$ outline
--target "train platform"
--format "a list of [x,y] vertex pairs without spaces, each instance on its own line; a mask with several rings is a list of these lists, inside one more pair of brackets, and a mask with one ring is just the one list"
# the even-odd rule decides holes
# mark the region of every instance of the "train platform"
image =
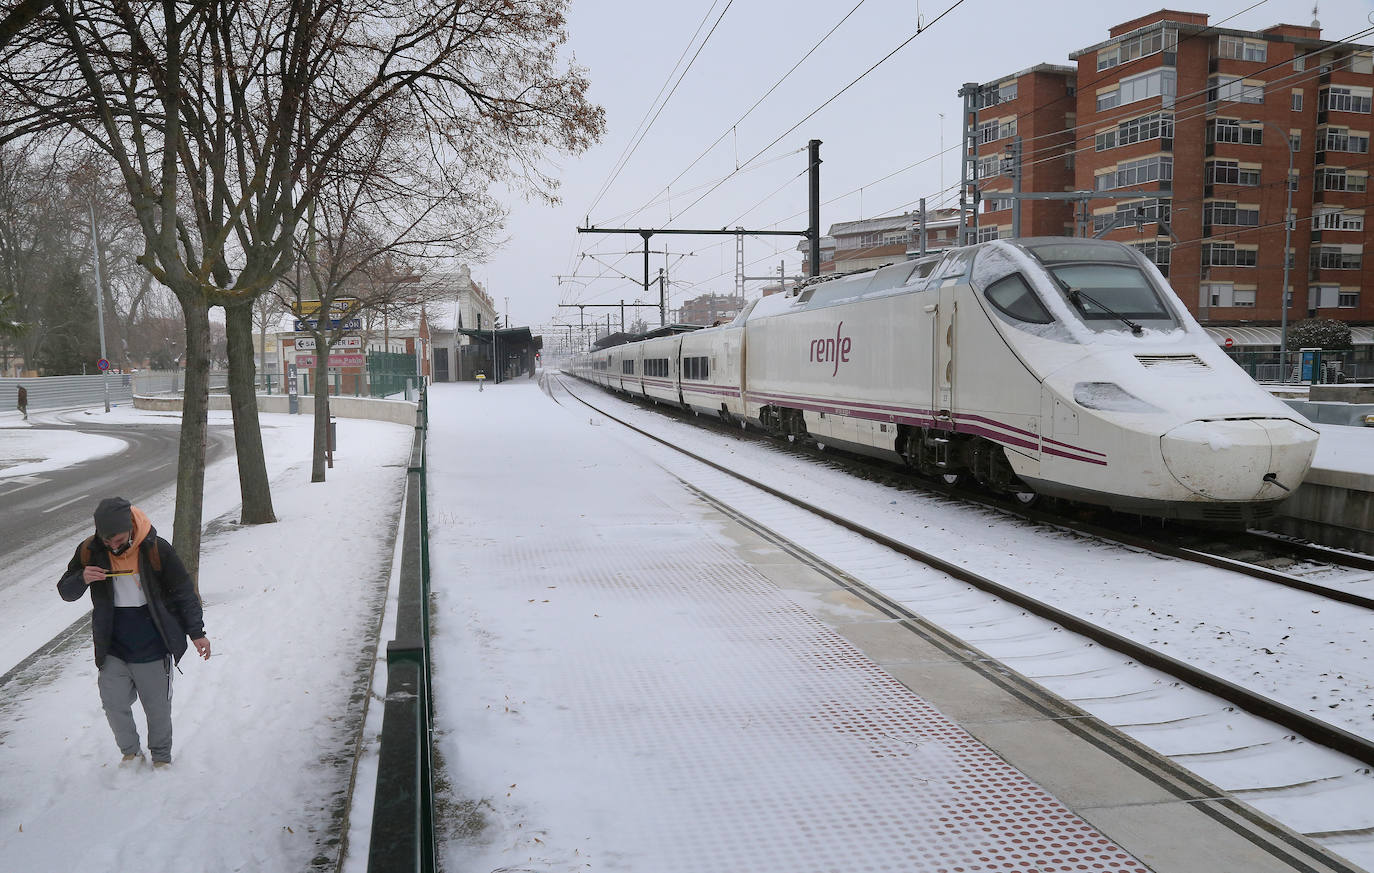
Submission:
[[493,386],[446,383],[430,387],[428,479],[441,852],[446,869],[532,871],[1152,871],[1156,872],[1350,870],[1290,832],[915,616],[900,616],[854,594],[831,568],[730,515],[654,463],[631,435],[584,408],[559,404],[530,379]]
[[1271,529],[1335,547],[1374,554],[1374,427],[1364,427],[1319,423],[1320,437],[1313,467],[1293,495],[1280,506],[1280,515],[1267,524]]

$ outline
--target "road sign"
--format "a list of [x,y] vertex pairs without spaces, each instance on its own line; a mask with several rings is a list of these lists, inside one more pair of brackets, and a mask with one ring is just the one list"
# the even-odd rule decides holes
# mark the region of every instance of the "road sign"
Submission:
[[[327,367],[363,367],[366,363],[366,356],[359,354],[330,354],[328,358]],[[317,362],[317,355],[296,355],[296,363],[297,367],[314,367]]]
[[96,367],[101,371],[107,371],[110,367],[110,363],[106,358],[102,358],[97,361]]
[[1226,337],[1224,340],[1224,346],[1227,348],[1231,348],[1234,344],[1234,340],[1230,337]]
[[[340,319],[335,318],[327,321],[327,329],[334,330],[340,329],[347,330],[362,330],[362,322],[360,318]],[[316,319],[295,319],[294,324],[294,330],[298,332],[317,329],[320,322]]]
[[[347,312],[352,308],[356,308],[358,301],[356,297],[340,297],[331,302],[330,311],[334,313],[342,313]],[[321,300],[306,300],[300,302],[297,306],[293,307],[299,316],[317,315],[321,308]]]
[[[339,337],[332,345],[332,350],[357,349],[362,349],[362,337],[354,335]],[[309,351],[317,350],[317,344],[314,337],[300,337],[295,340],[295,349]]]

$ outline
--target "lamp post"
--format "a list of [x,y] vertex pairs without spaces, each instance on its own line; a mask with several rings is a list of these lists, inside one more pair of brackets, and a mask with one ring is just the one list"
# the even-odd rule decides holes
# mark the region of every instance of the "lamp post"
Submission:
[[1292,203],[1294,153],[1291,135],[1273,121],[1251,120],[1239,122],[1243,124],[1263,124],[1271,127],[1281,135],[1287,147],[1289,156],[1288,171],[1285,181],[1286,194],[1286,205],[1284,218],[1285,230],[1285,243],[1283,251],[1284,264],[1281,294],[1281,335],[1279,355],[1280,373],[1280,382],[1288,382],[1288,372],[1286,366],[1287,317],[1289,305],[1288,295],[1289,275],[1291,257]]

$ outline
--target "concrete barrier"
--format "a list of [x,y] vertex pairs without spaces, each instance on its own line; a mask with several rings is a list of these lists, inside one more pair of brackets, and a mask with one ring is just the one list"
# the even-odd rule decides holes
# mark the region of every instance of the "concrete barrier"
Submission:
[[1354,426],[1364,426],[1364,416],[1374,414],[1374,403],[1356,403],[1333,400],[1304,400],[1284,399],[1285,403],[1314,423]]
[[[410,425],[414,423],[418,403],[411,401],[336,396],[330,398],[330,413],[336,417],[377,420]],[[133,399],[135,408],[162,411],[180,411],[182,407],[182,397],[173,395],[145,396],[136,395]],[[257,395],[259,412],[285,414],[289,412],[289,397],[285,395]],[[210,395],[209,400],[210,410],[230,410],[230,398],[226,395]],[[313,415],[314,398],[308,394],[299,397],[299,410],[301,414]]]

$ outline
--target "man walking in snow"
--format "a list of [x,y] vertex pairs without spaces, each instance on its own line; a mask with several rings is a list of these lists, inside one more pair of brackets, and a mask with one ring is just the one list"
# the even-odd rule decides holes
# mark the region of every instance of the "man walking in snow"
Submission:
[[25,387],[21,385],[17,389],[17,408],[22,413],[24,420],[27,420],[27,391]]
[[186,651],[188,637],[202,659],[210,658],[210,644],[204,632],[201,604],[189,574],[170,543],[159,537],[146,515],[121,497],[103,499],[94,511],[95,534],[81,543],[56,588],[64,600],[77,601],[89,589],[92,602],[92,630],[100,696],[106,717],[126,763],[144,759],[132,711],[134,699],[140,700],[147,721],[148,747],[155,768],[170,766],[172,742],[172,669]]

